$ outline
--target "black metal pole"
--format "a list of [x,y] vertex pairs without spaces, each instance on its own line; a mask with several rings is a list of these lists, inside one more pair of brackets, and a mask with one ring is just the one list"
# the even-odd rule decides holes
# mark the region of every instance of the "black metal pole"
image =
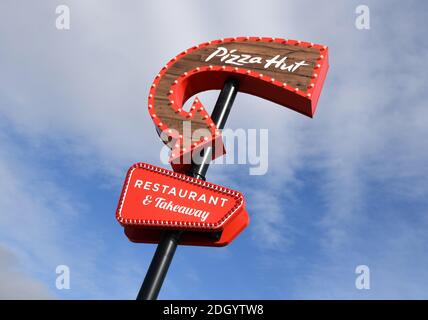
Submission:
[[[183,231],[165,231],[161,240],[157,248],[137,297],[137,300],[156,300],[172,260]],[[218,129],[223,129],[226,122],[235,98],[239,88],[239,82],[235,79],[231,78],[226,80],[217,100],[211,116],[212,119]],[[192,164],[192,169],[186,174],[196,178],[205,180],[205,176],[212,158],[212,147],[209,147],[204,150],[200,163]]]

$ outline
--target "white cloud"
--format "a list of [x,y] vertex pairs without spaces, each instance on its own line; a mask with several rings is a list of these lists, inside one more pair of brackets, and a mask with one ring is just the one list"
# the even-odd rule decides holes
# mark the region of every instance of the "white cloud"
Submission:
[[0,247],[0,299],[52,299],[53,297],[46,286],[43,283],[33,279],[20,270],[18,259],[13,253],[1,246]]
[[255,193],[250,195],[254,204],[251,208],[251,210],[254,214],[251,222],[254,226],[254,231],[253,238],[263,247],[279,249],[285,245],[288,245],[290,236],[285,232],[286,228],[283,227],[288,225],[286,218],[286,212],[280,203],[281,201],[278,197],[267,192],[256,191]]

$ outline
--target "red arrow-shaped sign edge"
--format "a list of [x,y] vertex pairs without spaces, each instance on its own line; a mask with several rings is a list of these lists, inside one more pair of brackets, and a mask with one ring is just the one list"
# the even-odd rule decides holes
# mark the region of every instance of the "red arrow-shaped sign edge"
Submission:
[[[287,107],[312,118],[317,104],[328,68],[328,47],[312,43],[286,39],[259,37],[235,37],[209,41],[185,50],[173,58],[163,67],[155,78],[151,86],[148,99],[148,110],[155,125],[164,142],[171,148],[170,161],[175,171],[184,172],[182,164],[184,157],[191,154],[196,150],[203,148],[208,144],[222,147],[216,148],[213,159],[225,153],[222,146],[220,133],[198,98],[195,99],[190,110],[185,112],[182,107],[187,99],[200,92],[221,89],[226,79],[233,77],[240,81],[240,87],[239,91],[255,95]],[[246,68],[221,65],[202,65],[175,75],[168,74],[171,67],[178,63],[185,57],[208,46],[235,42],[257,42],[276,43],[304,48],[317,49],[319,52],[308,87],[303,90],[260,73]],[[179,121],[189,121],[192,126],[192,131],[203,128],[208,130],[209,134],[199,137],[197,141],[188,136],[184,136]],[[157,92],[163,80],[170,82],[168,92]],[[170,116],[174,114],[176,121]],[[168,126],[167,122],[174,123]]]

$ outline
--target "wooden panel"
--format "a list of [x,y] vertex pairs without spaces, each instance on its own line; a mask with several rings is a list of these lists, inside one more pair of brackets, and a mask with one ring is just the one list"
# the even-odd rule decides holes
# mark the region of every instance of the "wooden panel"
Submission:
[[[172,149],[172,159],[183,161],[183,155],[190,152],[203,145],[216,140],[216,127],[200,102],[196,100],[189,112],[183,111],[182,107],[188,98],[202,91],[217,89],[221,89],[225,80],[231,77],[238,79],[240,84],[240,91],[254,95],[272,101],[306,115],[312,117],[314,113],[328,67],[328,51],[327,47],[310,43],[293,40],[251,37],[241,37],[224,39],[208,42],[188,49],[172,59],[160,72],[156,77],[151,88],[149,98],[149,111],[160,132],[169,138],[164,140]],[[197,130],[206,130],[206,135],[197,137],[192,134]],[[183,125],[185,121],[191,128],[188,134],[184,134]]]

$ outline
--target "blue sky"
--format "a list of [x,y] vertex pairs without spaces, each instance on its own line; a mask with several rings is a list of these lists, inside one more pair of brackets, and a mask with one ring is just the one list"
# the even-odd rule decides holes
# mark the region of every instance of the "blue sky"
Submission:
[[[299,39],[328,45],[330,49],[330,69],[314,120],[260,99],[239,93],[227,125],[231,128],[269,129],[269,171],[264,176],[249,176],[248,165],[217,165],[210,168],[207,179],[245,193],[251,224],[230,246],[223,248],[179,247],[160,296],[165,299],[258,299],[321,299],[428,298],[428,173],[426,65],[428,46],[425,34],[427,6],[421,2],[377,1],[265,1],[219,1],[208,3],[200,1],[60,1],[5,1],[0,2],[0,229],[0,298],[134,299],[156,247],[130,243],[113,217],[127,167],[139,161],[160,165],[159,152],[162,145],[148,115],[145,103],[151,82],[163,64],[183,49],[208,40],[229,36],[256,35]],[[55,28],[55,7],[60,4],[68,4],[71,11],[71,30],[61,32]],[[362,264],[370,266],[371,290],[355,289],[355,267]],[[355,28],[355,8],[361,4],[369,5],[371,29],[362,31]],[[61,264],[69,265],[71,272],[71,290],[57,290],[55,268]],[[214,103],[215,93],[200,96],[207,107]]]

